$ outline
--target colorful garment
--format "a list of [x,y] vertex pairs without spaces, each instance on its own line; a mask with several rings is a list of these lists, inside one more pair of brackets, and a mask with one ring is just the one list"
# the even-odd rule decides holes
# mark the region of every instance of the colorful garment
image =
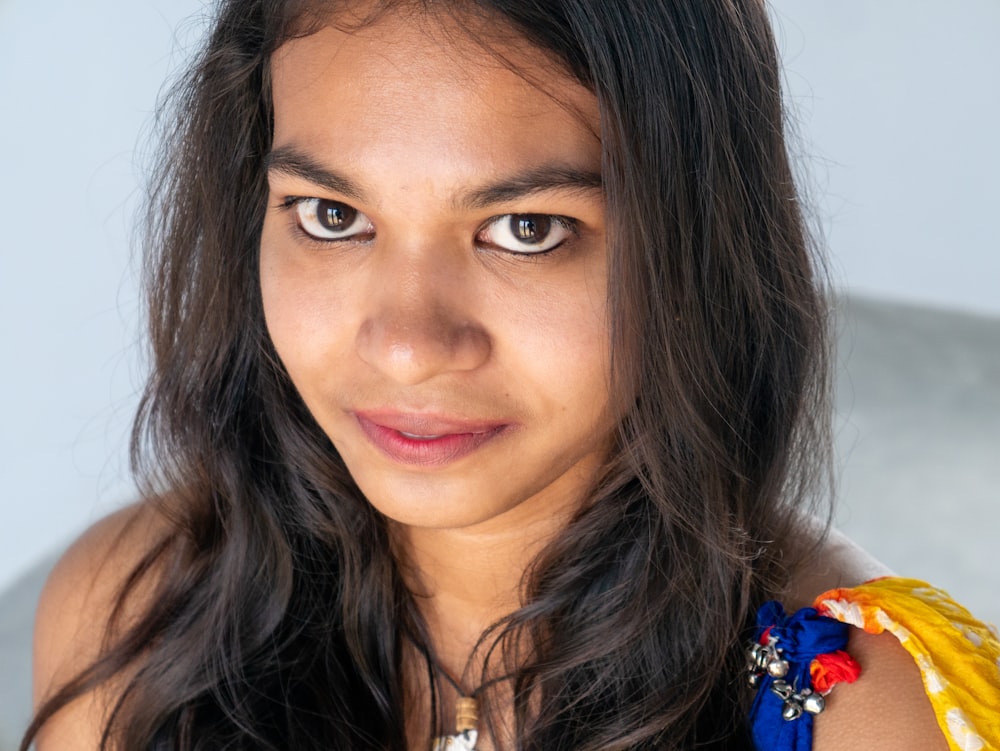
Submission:
[[[836,683],[853,681],[861,670],[844,651],[850,625],[876,635],[887,631],[895,636],[921,669],[925,689],[951,751],[1000,751],[1000,634],[975,619],[945,593],[921,581],[886,576],[855,587],[830,590],[817,597],[813,606],[787,616],[777,603],[767,603],[760,611],[755,642],[748,659],[748,670],[759,687],[751,713],[751,728],[759,751],[808,751],[812,746],[812,716],[823,711],[823,699]],[[851,686],[840,686],[837,691],[849,691]]]

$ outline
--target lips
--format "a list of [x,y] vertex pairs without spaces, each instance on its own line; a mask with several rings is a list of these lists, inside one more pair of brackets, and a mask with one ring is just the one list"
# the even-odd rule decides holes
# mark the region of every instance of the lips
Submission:
[[433,415],[424,415],[394,412],[354,412],[355,416],[361,429],[374,446],[387,457],[399,463],[416,466],[443,466],[467,456],[498,437],[510,427],[509,423],[495,422],[470,421]]

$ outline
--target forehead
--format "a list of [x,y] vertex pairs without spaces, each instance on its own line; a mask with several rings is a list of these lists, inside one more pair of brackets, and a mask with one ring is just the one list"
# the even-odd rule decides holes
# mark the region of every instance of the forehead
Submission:
[[473,28],[438,14],[387,12],[374,22],[347,29],[332,24],[281,46],[272,59],[273,96],[275,111],[274,147],[291,145],[346,161],[383,159],[389,162],[419,153],[443,163],[471,158],[481,166],[507,159],[551,159],[556,149],[559,158],[592,165],[600,162],[599,116],[595,97],[556,62],[500,24],[487,25],[477,21]]

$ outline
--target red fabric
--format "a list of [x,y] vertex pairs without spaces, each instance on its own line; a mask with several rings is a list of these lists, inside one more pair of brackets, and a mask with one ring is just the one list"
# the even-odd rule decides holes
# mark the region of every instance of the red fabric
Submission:
[[835,685],[842,682],[852,683],[860,676],[861,666],[848,654],[843,649],[830,653],[817,655],[810,664],[810,676],[813,690],[822,693],[827,691]]

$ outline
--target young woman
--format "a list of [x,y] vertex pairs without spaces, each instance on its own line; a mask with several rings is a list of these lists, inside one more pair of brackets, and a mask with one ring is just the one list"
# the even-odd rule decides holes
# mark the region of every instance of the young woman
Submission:
[[[177,92],[177,116],[152,193],[147,221],[152,372],[133,441],[146,498],[95,526],[66,554],[47,586],[37,619],[37,717],[26,738],[40,749],[450,749],[995,748],[998,734],[988,707],[1000,681],[989,633],[939,594],[899,578],[855,586],[887,572],[809,517],[827,456],[826,318],[784,145],[777,64],[764,7],[756,0],[353,1],[223,0],[204,52]],[[938,618],[968,644],[959,657],[950,642],[920,652],[915,635],[940,633]],[[834,587],[811,609],[790,617],[765,601],[780,597],[792,611]]]

